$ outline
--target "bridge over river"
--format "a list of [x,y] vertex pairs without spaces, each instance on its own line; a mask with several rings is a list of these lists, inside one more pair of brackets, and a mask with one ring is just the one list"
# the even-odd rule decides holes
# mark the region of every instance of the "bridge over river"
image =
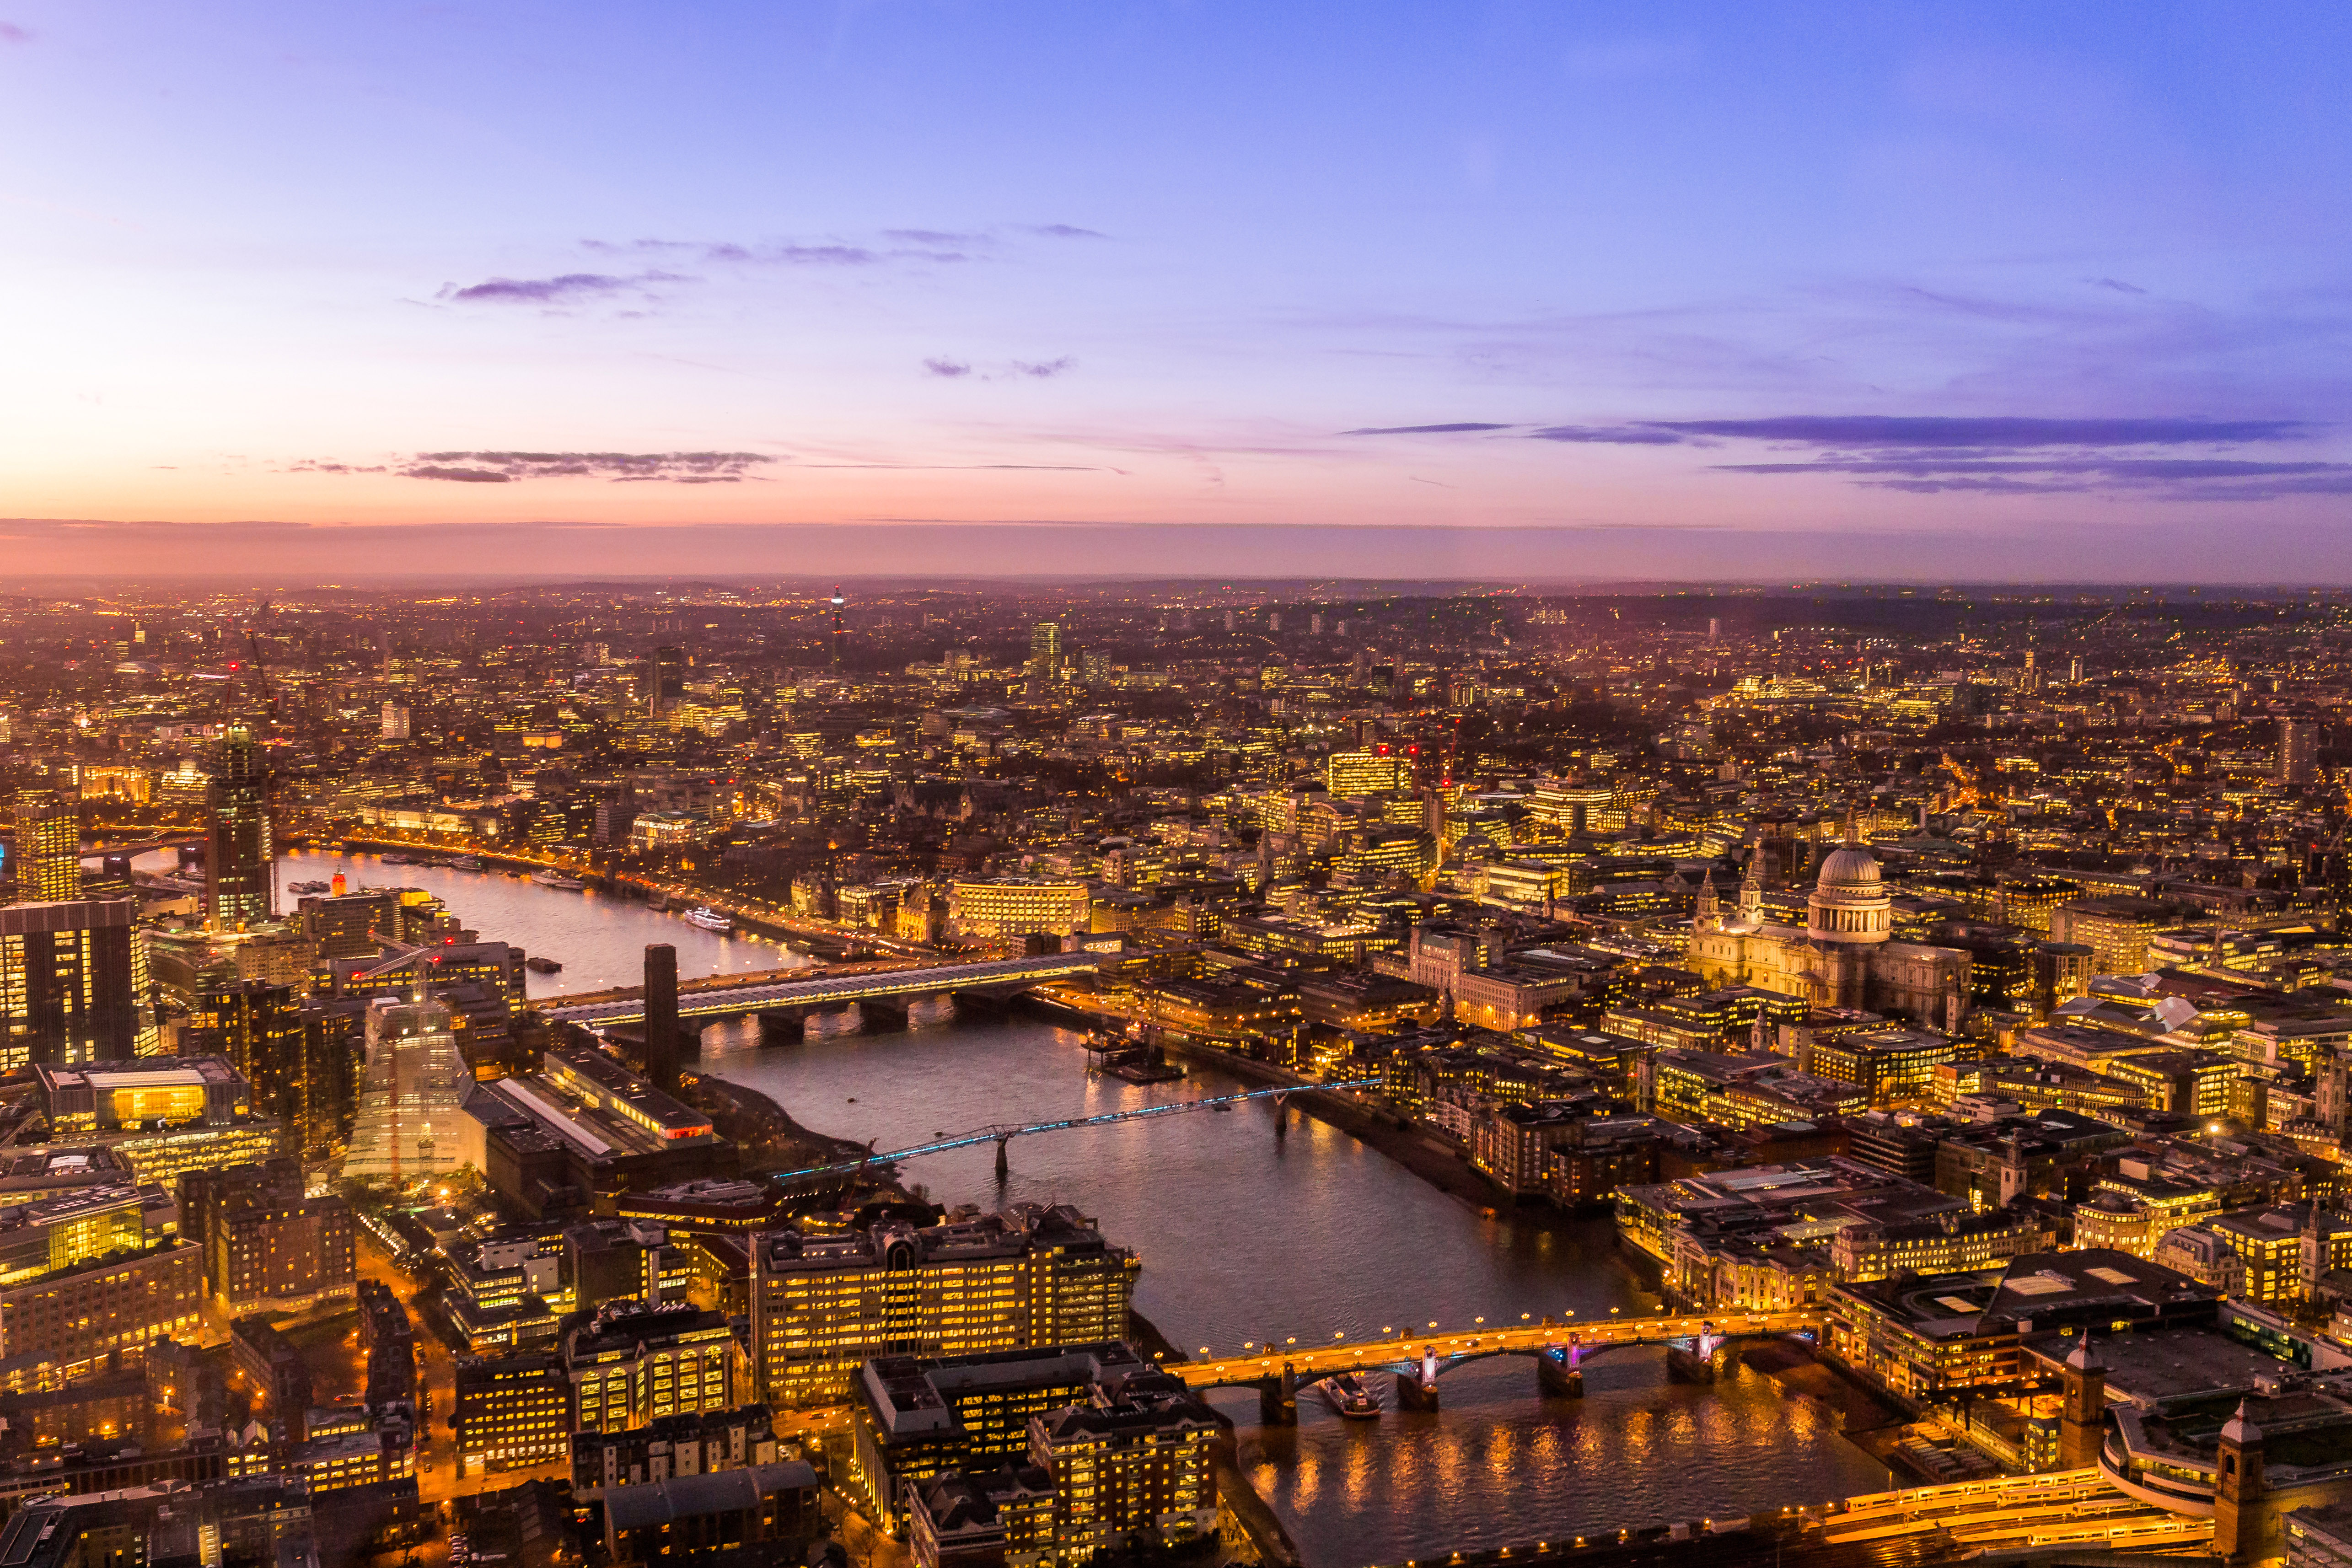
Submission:
[[1817,1338],[1823,1324],[1818,1310],[1739,1314],[1600,1320],[1581,1324],[1549,1321],[1402,1334],[1375,1341],[1258,1347],[1240,1355],[1179,1363],[1169,1369],[1193,1389],[1253,1386],[1260,1391],[1264,1417],[1270,1425],[1295,1421],[1297,1388],[1342,1373],[1381,1372],[1395,1373],[1400,1406],[1428,1411],[1438,1406],[1438,1376],[1452,1366],[1502,1354],[1534,1357],[1540,1384],[1548,1393],[1581,1394],[1581,1363],[1599,1353],[1636,1345],[1664,1345],[1669,1352],[1669,1374],[1684,1381],[1713,1382],[1715,1353],[1730,1340],[1797,1334]]
[[[775,978],[774,973],[701,982],[679,989],[678,1014],[681,1024],[698,1024],[746,1016],[759,1015],[764,1034],[798,1035],[808,1014],[857,1005],[870,1013],[880,1012],[903,1021],[908,1005],[927,997],[947,995],[984,1005],[999,1003],[1041,984],[1096,971],[1097,959],[1084,953],[1059,953],[1022,958],[929,965],[877,965],[811,978]],[[585,996],[548,998],[540,1010],[548,1019],[597,1028],[642,1024],[646,1015],[641,987]]]

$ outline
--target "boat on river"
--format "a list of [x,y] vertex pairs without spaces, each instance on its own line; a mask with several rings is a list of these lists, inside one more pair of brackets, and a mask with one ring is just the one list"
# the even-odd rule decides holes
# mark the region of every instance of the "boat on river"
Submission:
[[558,890],[584,891],[584,884],[580,880],[565,876],[554,869],[539,871],[530,879],[534,885]]
[[563,967],[561,962],[541,956],[532,955],[524,960],[525,967],[532,973],[549,974],[561,973]]
[[471,856],[459,856],[449,861],[448,865],[450,868],[469,871],[477,871],[482,869],[482,864],[478,858]]
[[290,882],[287,886],[289,892],[299,895],[321,894],[331,891],[331,882],[323,880]]
[[1359,1420],[1377,1419],[1382,1412],[1380,1397],[1367,1379],[1358,1372],[1345,1372],[1323,1380],[1317,1386],[1339,1415],[1345,1418]]
[[733,931],[733,922],[731,917],[706,907],[698,907],[682,917],[689,923],[702,929],[724,934]]
[[1136,1085],[1177,1081],[1188,1076],[1186,1068],[1169,1062],[1162,1048],[1155,1042],[1116,1032],[1098,1030],[1090,1034],[1084,1047],[1090,1058],[1089,1068]]

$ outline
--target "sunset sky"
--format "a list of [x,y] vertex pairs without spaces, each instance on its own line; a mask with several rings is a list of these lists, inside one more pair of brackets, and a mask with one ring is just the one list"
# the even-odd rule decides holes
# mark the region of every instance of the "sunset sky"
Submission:
[[1477,575],[2323,577],[2352,569],[2352,14],[2340,5],[962,4],[161,5],[0,0],[0,262],[12,300],[0,385],[0,574],[96,571],[1311,571]]

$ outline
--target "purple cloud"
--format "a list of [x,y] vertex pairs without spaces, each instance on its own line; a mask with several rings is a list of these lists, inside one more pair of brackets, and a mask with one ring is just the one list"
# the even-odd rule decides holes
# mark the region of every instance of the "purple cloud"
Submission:
[[21,26],[8,22],[0,22],[0,42],[21,45],[33,42],[33,34]]
[[[457,482],[493,483],[547,478],[596,478],[614,482],[662,481],[688,484],[740,482],[751,467],[777,460],[764,454],[716,451],[655,453],[490,451],[446,451],[415,454],[394,470],[404,477]],[[321,472],[378,472],[382,468],[363,468],[337,464],[311,463],[299,466]]]
[[2145,295],[2149,291],[2146,289],[2125,280],[2108,277],[2098,277],[2083,279],[2088,285],[2118,292],[2135,295]]
[[1372,436],[1418,434],[1453,434],[1486,432],[1514,428],[1511,425],[1490,423],[1458,422],[1452,423],[1382,427],[1362,427],[1341,432],[1349,436]]
[[1102,239],[1109,237],[1101,232],[1076,226],[1056,223],[1040,226],[1028,226],[1026,232],[1048,237]]
[[1014,374],[1024,376],[1041,379],[1052,378],[1075,367],[1075,359],[1070,356],[1064,356],[1051,361],[1039,363],[1012,362]]
[[514,477],[499,471],[432,465],[421,465],[401,469],[404,477],[450,481],[483,483],[509,483]]
[[1960,417],[1866,416],[1794,416],[1755,419],[1644,422],[1643,427],[1693,437],[1773,441],[1832,447],[1980,448],[2004,450],[2054,447],[2127,447],[2279,441],[2304,437],[2312,428],[2304,421],[2275,419],[2222,421],[2177,417],[2047,418],[2022,416]]
[[1530,432],[1530,438],[1563,443],[1636,445],[1681,445],[1685,438],[1665,430],[1644,426],[1559,426],[1542,428]]
[[675,274],[648,272],[628,277],[592,273],[571,273],[545,279],[529,279],[494,278],[471,286],[444,288],[440,297],[457,302],[524,303],[556,303],[602,297],[646,283],[689,281]]
[[972,368],[969,363],[942,357],[927,358],[923,363],[928,373],[933,376],[948,378],[959,378],[970,375]]

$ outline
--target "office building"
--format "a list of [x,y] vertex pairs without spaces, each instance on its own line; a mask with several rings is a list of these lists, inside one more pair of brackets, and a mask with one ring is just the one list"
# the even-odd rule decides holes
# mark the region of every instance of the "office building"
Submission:
[[647,714],[656,720],[666,719],[676,711],[684,692],[687,661],[685,651],[677,646],[656,647],[650,657],[647,676]]
[[1034,624],[1031,631],[1030,652],[1026,671],[1033,693],[1052,686],[1058,679],[1061,658],[1060,626],[1049,621]]
[[292,986],[247,980],[208,988],[198,995],[188,1017],[180,1026],[178,1049],[186,1055],[223,1057],[247,1083],[257,1111],[290,1123],[300,1115],[304,1079],[303,1022],[299,994]]
[[146,963],[147,949],[136,926],[136,900],[73,900],[0,906],[0,1072],[37,1064],[69,1064],[128,1058],[160,1049]]
[[581,1497],[606,1496],[613,1489],[776,1462],[780,1456],[770,1409],[756,1404],[732,1409],[692,1412],[658,1418],[646,1426],[626,1430],[583,1431],[570,1438],[573,1489]]
[[454,1423],[460,1476],[467,1478],[549,1464],[563,1458],[569,1450],[572,1393],[561,1354],[527,1351],[496,1357],[460,1357],[457,1363]]
[[265,1161],[278,1152],[283,1131],[278,1121],[253,1114],[248,1086],[224,1058],[155,1057],[115,1065],[100,1063],[74,1067],[36,1067],[35,1088],[54,1145],[32,1152],[54,1153],[102,1146],[129,1168],[135,1180],[175,1191],[180,1176],[191,1170]]
[[981,879],[958,879],[950,884],[949,897],[950,924],[956,933],[978,938],[1003,938],[1040,934],[1061,935],[1089,929],[1092,907],[1088,886],[1084,882],[1018,878],[995,878]]
[[387,742],[407,742],[411,737],[411,713],[408,706],[396,700],[387,700],[382,705],[381,719],[381,738]]
[[51,902],[73,900],[82,898],[78,804],[52,788],[21,790],[16,797],[13,858],[16,900],[23,902]]
[[0,1359],[24,1357],[54,1364],[61,1380],[69,1384],[137,1359],[158,1338],[193,1337],[202,1330],[203,1282],[200,1248],[150,1222],[169,1209],[169,1201],[158,1188],[109,1187],[0,1212]]
[[[356,1299],[354,1219],[347,1201],[336,1194],[304,1195],[298,1169],[282,1174],[246,1166],[206,1198],[200,1228],[190,1233],[205,1248],[206,1284],[222,1309],[232,1315],[300,1310],[326,1301]],[[202,1173],[215,1181],[232,1173]],[[192,1173],[183,1189],[203,1178]]]
[[2311,784],[2316,776],[2320,731],[2315,721],[2300,718],[2283,718],[2278,721],[2274,781],[2284,785],[2294,786]]
[[1411,760],[1384,746],[1370,751],[1335,752],[1326,760],[1325,777],[1327,791],[1334,799],[1355,799],[1407,788],[1411,786]]
[[[1016,1490],[1034,1498],[1040,1471],[1053,1494],[1051,1552],[1038,1560],[1077,1563],[1136,1539],[1168,1547],[1214,1534],[1217,1496],[1209,1467],[1217,1417],[1181,1380],[1145,1363],[1123,1342],[1108,1342],[1053,1350],[939,1358],[887,1357],[866,1362],[856,1379],[852,1412],[855,1451],[847,1485],[896,1537],[908,1540],[918,1510],[927,1512],[944,1496],[923,1497],[940,1479],[958,1473],[980,1479],[1009,1468],[1034,1471]],[[1012,1533],[1034,1533],[1044,1511],[1015,1498]],[[927,1529],[936,1537],[941,1516],[930,1511]]]
[[409,1002],[381,996],[371,1003],[365,1024],[366,1057],[344,1173],[400,1181],[438,1174],[465,1163],[458,1118],[474,1080],[457,1048],[447,1006],[437,1001]]
[[923,1228],[894,1221],[838,1236],[787,1229],[761,1235],[752,1243],[751,1348],[759,1388],[769,1403],[791,1406],[835,1403],[848,1396],[857,1365],[877,1355],[961,1355],[1097,1342],[1123,1336],[1138,1260],[1130,1251],[1107,1245],[1093,1223],[1067,1205],[1018,1205],[999,1215]]
[[589,1321],[568,1331],[562,1352],[572,1397],[572,1429],[583,1432],[628,1430],[673,1415],[733,1408],[743,1402],[740,1346],[723,1315],[688,1305],[651,1306],[637,1299],[604,1301]]
[[273,843],[265,760],[248,728],[238,724],[228,729],[205,792],[206,870],[205,910],[206,928],[215,931],[237,931],[266,923],[274,918]]
[[[669,1563],[744,1549],[758,1554],[761,1542],[786,1542],[786,1552],[796,1554],[823,1528],[814,1468],[803,1461],[791,1460],[616,1489],[604,1503],[605,1552],[612,1562]],[[745,1560],[779,1561],[777,1556],[762,1555]]]

